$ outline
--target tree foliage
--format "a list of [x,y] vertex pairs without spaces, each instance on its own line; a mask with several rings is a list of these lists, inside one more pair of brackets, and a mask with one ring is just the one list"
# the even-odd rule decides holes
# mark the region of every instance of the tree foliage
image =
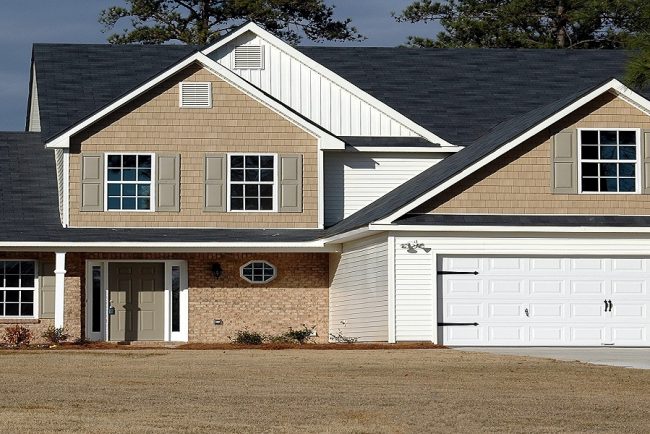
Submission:
[[650,4],[649,0],[450,0],[441,3],[430,0],[416,0],[395,17],[400,22],[438,22],[444,29],[433,38],[409,37],[408,44],[412,46],[429,47],[486,47],[519,48],[619,48],[627,46],[639,31],[647,29]]
[[126,0],[126,5],[109,7],[101,12],[99,20],[104,26],[106,31],[110,31],[123,22],[131,24],[120,32],[110,35],[108,39],[110,43],[117,44],[139,43],[146,44],[160,44],[169,41],[177,41],[188,44],[204,45],[218,40],[222,35],[243,22],[253,21],[283,39],[294,44],[300,41],[303,34],[312,41],[335,40],[358,40],[363,38],[351,24],[351,19],[338,20],[334,18],[334,7],[326,5],[323,0]]

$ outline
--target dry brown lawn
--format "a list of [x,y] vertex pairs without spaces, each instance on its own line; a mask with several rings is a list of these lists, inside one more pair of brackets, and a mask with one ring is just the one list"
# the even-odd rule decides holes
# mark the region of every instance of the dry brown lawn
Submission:
[[650,432],[650,371],[598,366],[549,360],[441,350],[387,350],[313,351],[207,350],[159,350],[0,351],[0,432],[41,432],[64,431],[96,432],[523,432]]

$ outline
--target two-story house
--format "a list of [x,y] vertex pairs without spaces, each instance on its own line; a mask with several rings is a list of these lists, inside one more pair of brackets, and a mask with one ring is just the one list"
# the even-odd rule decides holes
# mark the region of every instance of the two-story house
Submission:
[[0,133],[0,324],[23,324],[38,334],[49,325],[63,327],[75,337],[112,341],[220,342],[242,329],[278,334],[289,327],[314,326],[318,341],[339,334],[365,341],[429,341],[452,345],[650,345],[650,100],[620,83],[628,54],[622,51],[500,50],[292,47],[255,25],[248,23],[209,47],[36,44],[33,49],[26,133]]

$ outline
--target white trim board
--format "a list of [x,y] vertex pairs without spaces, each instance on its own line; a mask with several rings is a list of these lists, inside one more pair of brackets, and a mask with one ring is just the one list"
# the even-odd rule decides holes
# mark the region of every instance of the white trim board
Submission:
[[386,114],[418,135],[444,147],[453,147],[453,145],[427,129],[414,122],[404,115],[382,102],[327,68],[313,60],[277,37],[254,23],[248,23],[202,51],[206,55],[210,54],[221,47],[225,46],[246,33],[250,32],[287,54],[318,73],[343,89]]
[[270,97],[238,75],[199,52],[197,52],[183,60],[154,78],[125,95],[81,122],[71,127],[50,141],[46,143],[46,148],[69,148],[71,137],[119,108],[194,63],[198,63],[217,76],[243,92],[318,139],[320,149],[344,149],[346,145],[343,141],[316,125],[300,116],[280,102]]
[[650,101],[630,89],[618,80],[613,79],[579,99],[504,145],[495,150],[490,154],[475,162],[444,182],[386,217],[375,222],[379,224],[389,224],[405,214],[411,211],[439,194],[516,147],[554,124],[581,107],[607,92],[613,92],[645,112],[650,114]]

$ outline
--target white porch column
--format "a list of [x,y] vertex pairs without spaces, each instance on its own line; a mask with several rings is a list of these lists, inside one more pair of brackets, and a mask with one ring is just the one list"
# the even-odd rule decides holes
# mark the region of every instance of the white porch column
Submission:
[[64,289],[66,269],[65,268],[65,258],[66,252],[55,252],[55,259],[55,306],[54,325],[56,328],[60,328],[64,326]]

